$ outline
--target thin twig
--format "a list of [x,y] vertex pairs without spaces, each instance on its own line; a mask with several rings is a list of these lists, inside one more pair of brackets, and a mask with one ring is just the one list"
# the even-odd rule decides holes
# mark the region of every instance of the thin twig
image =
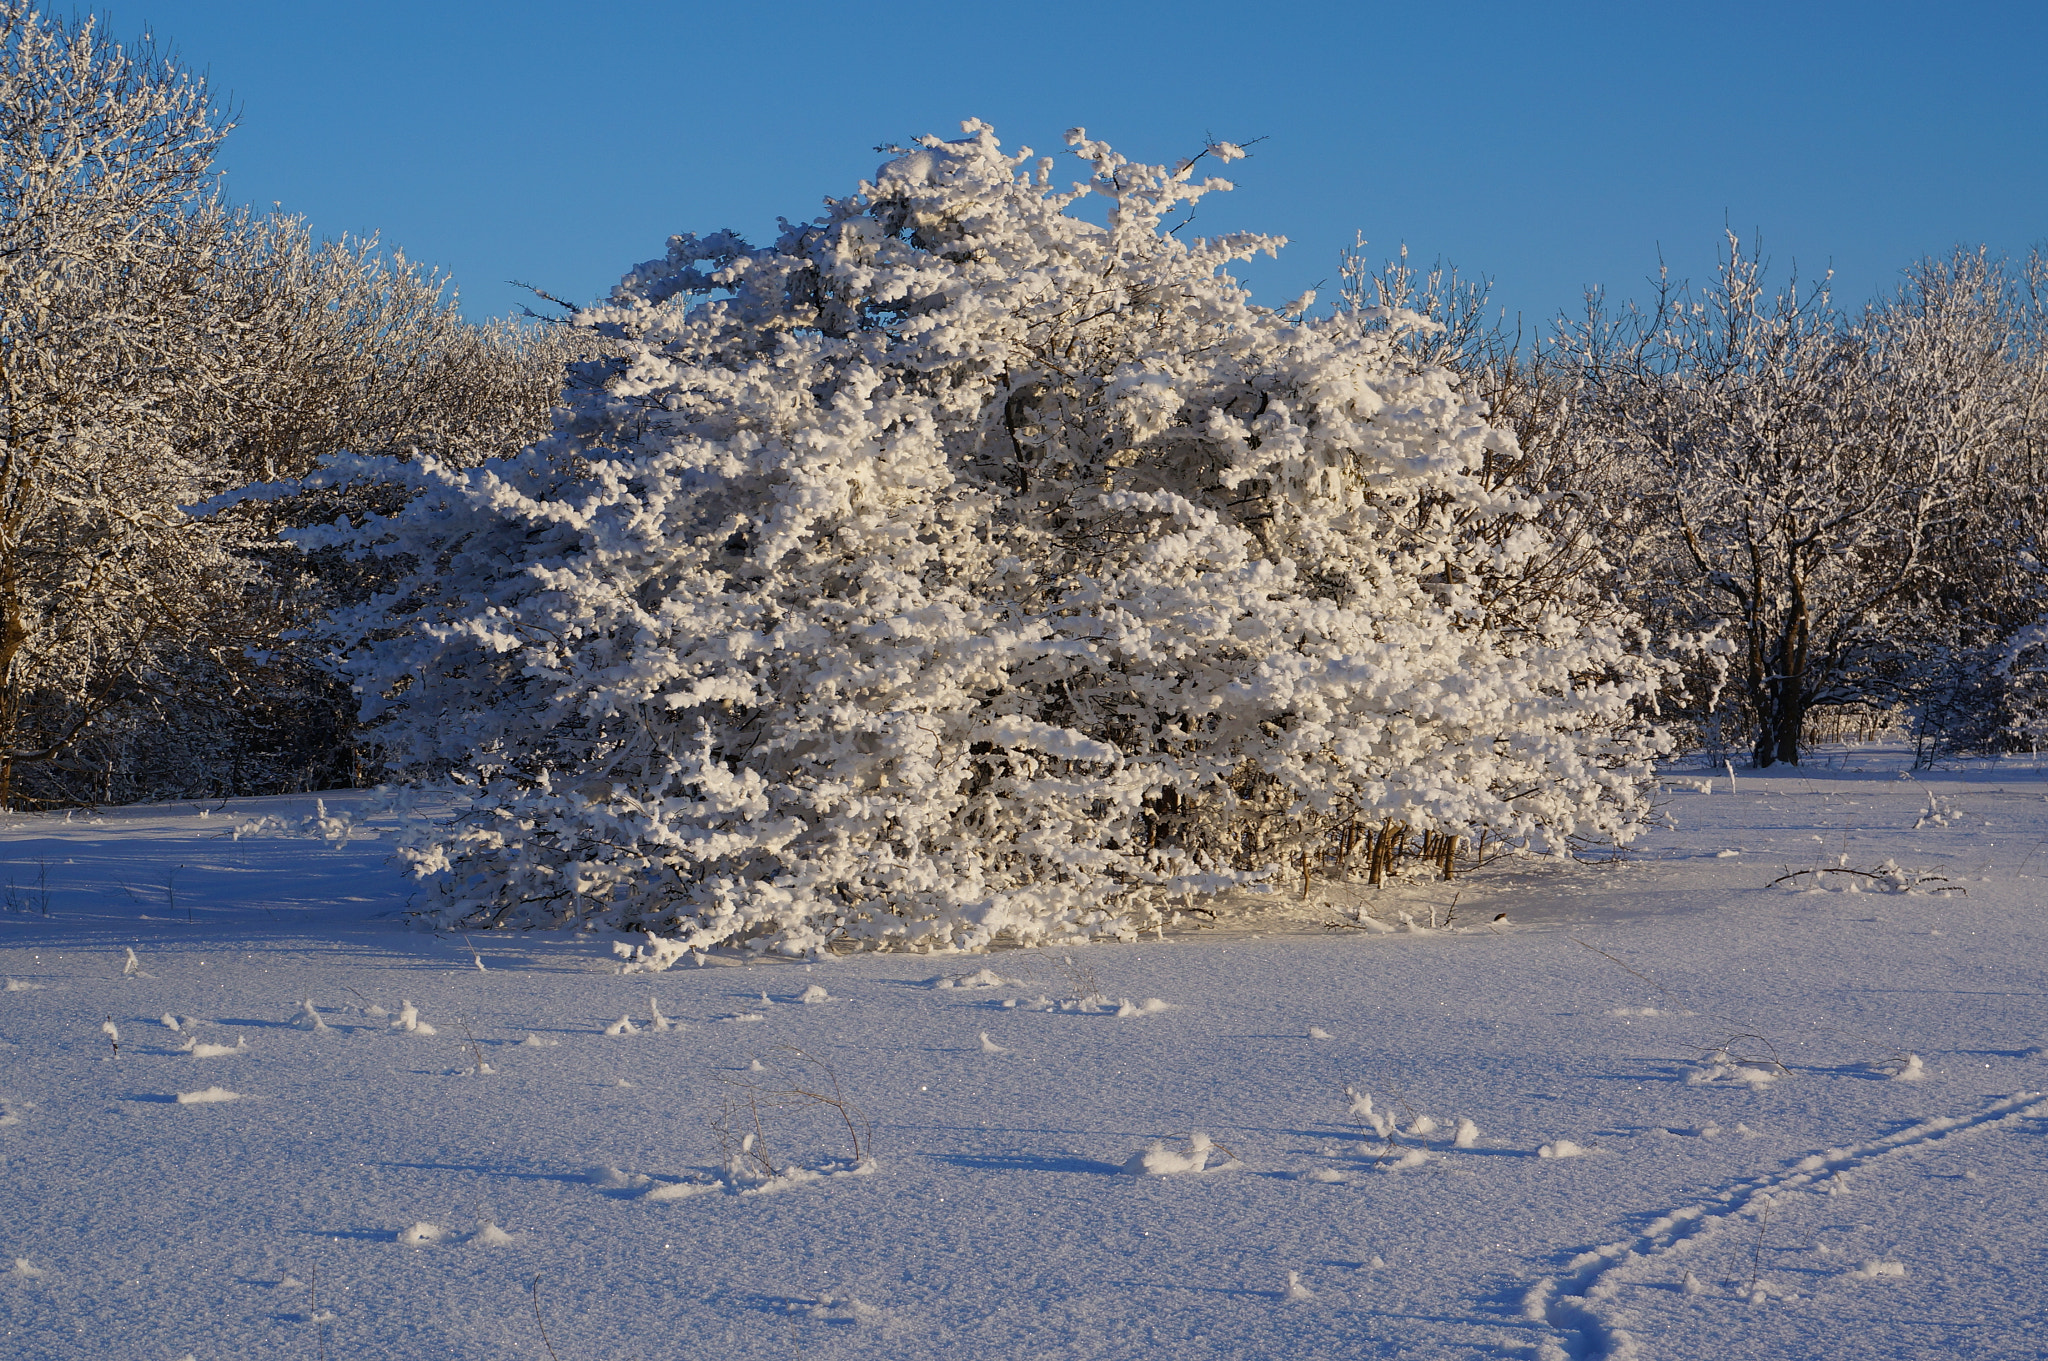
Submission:
[[1637,970],[1615,956],[1588,943],[1573,935],[1572,940],[1588,950],[1609,960],[1630,974],[1648,983],[1668,999],[1676,1000],[1673,994],[1654,978]]
[[1757,1232],[1752,1248],[1752,1274],[1747,1288],[1744,1293],[1753,1295],[1760,1277],[1760,1261],[1766,1235],[1769,1209],[1774,1205],[1772,1198],[1766,1195],[1760,1198],[1761,1204],[1757,1220]]
[[538,1286],[541,1276],[537,1273],[530,1287],[531,1305],[536,1324],[552,1361],[559,1361],[559,1357],[552,1345],[542,1317],[538,1300]]

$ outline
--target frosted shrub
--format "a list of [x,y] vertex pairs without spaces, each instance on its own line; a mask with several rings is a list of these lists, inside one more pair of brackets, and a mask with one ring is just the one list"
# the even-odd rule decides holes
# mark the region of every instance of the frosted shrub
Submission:
[[[470,788],[469,810],[409,851],[441,921],[471,926],[589,922],[652,933],[650,960],[735,941],[794,955],[840,946],[946,948],[1135,934],[1203,895],[1261,883],[1312,842],[1370,818],[1556,853],[1575,838],[1627,839],[1645,810],[1657,734],[1638,721],[1659,676],[1624,618],[1574,589],[1517,590],[1556,549],[1534,498],[1480,481],[1485,455],[1513,449],[1444,371],[1405,358],[1400,339],[1427,322],[1391,308],[1324,321],[1253,306],[1225,268],[1281,241],[1252,235],[1181,241],[1162,222],[1226,182],[1127,161],[1076,129],[1067,140],[1090,178],[1069,190],[972,121],[962,141],[923,140],[769,247],[685,234],[576,320],[622,350],[546,443],[475,469],[352,458],[328,465],[325,482],[387,479],[409,494],[402,511],[301,536],[305,547],[342,546],[411,572],[396,591],[332,623],[390,761]],[[1108,200],[1105,227],[1070,211],[1090,195]]]

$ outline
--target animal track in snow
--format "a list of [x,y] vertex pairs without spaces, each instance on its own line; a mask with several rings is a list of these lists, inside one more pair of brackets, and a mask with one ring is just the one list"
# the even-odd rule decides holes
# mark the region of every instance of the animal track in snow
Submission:
[[[1566,1275],[1539,1279],[1524,1296],[1523,1315],[1556,1331],[1564,1354],[1575,1357],[1633,1358],[1641,1354],[1636,1340],[1602,1313],[1620,1281],[1610,1278],[1637,1266],[1658,1269],[1663,1258],[1686,1248],[1690,1243],[1789,1193],[1829,1194],[1829,1183],[1893,1154],[1992,1129],[2013,1127],[2022,1121],[2048,1116],[2048,1093],[2022,1092],[1995,1100],[1973,1114],[1924,1120],[1900,1131],[1848,1148],[1831,1148],[1801,1159],[1787,1170],[1741,1182],[1715,1200],[1682,1207],[1659,1217],[1633,1239],[1607,1244],[1580,1254],[1569,1263]],[[1892,1263],[1870,1263],[1863,1270],[1889,1275]]]

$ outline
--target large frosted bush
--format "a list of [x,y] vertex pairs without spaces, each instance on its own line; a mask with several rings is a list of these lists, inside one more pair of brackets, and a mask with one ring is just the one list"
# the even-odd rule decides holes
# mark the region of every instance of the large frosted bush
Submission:
[[[1540,569],[1560,554],[1537,501],[1479,475],[1513,441],[1461,396],[1452,374],[1407,360],[1399,340],[1420,319],[1387,311],[1319,320],[1253,306],[1225,268],[1280,242],[1250,235],[1181,241],[1163,219],[1225,182],[1128,162],[1076,130],[1068,140],[1090,177],[1069,191],[974,122],[962,141],[927,138],[765,249],[726,234],[680,237],[577,319],[624,349],[545,444],[472,470],[364,459],[332,465],[324,477],[396,480],[412,495],[403,512],[308,538],[410,566],[403,587],[334,626],[391,762],[469,787],[469,810],[409,853],[435,887],[434,916],[469,926],[592,922],[658,934],[657,962],[722,942],[801,954],[836,944],[942,948],[1134,933],[1220,890],[1260,884],[1319,838],[1382,819],[1553,853],[1577,838],[1626,840],[1642,815],[1656,734],[1639,720],[1659,676],[1625,618]],[[1088,196],[1106,199],[1106,226],[1074,213]]]

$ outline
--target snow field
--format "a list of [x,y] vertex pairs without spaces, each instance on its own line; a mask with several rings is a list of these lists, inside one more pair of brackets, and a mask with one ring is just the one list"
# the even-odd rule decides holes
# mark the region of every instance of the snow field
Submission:
[[[936,1357],[1848,1357],[2025,1355],[2048,1299],[2041,1137],[2048,1129],[2041,892],[2047,784],[2028,773],[1974,772],[1930,784],[1962,816],[1916,828],[1926,794],[1883,767],[1867,775],[1743,772],[1739,794],[1671,792],[1678,823],[1622,866],[1526,870],[1460,885],[1475,923],[1509,908],[1511,927],[1376,935],[1316,929],[1311,903],[1160,942],[947,960],[895,955],[623,974],[607,939],[535,934],[450,940],[393,929],[405,882],[381,866],[369,796],[328,795],[329,819],[351,814],[349,841],[268,833],[217,844],[186,810],[117,810],[58,834],[44,819],[8,819],[8,861],[49,863],[55,919],[1,921],[0,1093],[0,1352],[32,1358],[274,1357],[310,1354],[316,1326],[331,1357],[539,1357],[531,1280],[561,1358],[666,1354]],[[772,1174],[725,1155],[713,1126],[741,1085],[788,1090],[787,1044],[823,1059],[873,1125],[872,1163],[853,1157],[841,1118],[816,1104],[761,1112]],[[1819,853],[1949,878],[1968,894],[1770,888]],[[180,863],[196,922],[148,921],[111,881]]]

